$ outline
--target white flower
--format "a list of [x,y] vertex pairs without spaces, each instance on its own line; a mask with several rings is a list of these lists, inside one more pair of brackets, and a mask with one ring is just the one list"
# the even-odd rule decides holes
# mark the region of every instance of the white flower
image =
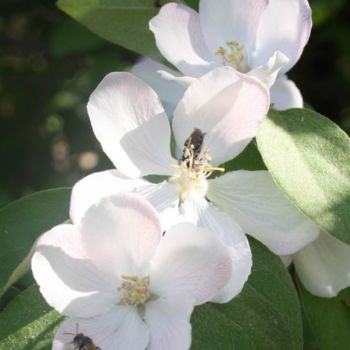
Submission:
[[[192,81],[213,69],[222,65],[228,65],[244,73],[255,76],[265,83],[271,90],[271,101],[276,109],[284,109],[303,106],[302,96],[293,82],[287,79],[285,73],[289,71],[299,59],[309,38],[312,24],[311,13],[307,0],[224,0],[220,1],[212,0],[200,0],[199,7],[199,13],[184,5],[172,3],[164,5],[157,16],[150,20],[150,29],[154,33],[157,45],[162,55],[180,71],[186,76],[180,77],[160,65],[157,70],[164,70],[163,77],[188,85]],[[134,73],[142,75],[156,90],[160,92],[159,80],[155,76],[155,70],[149,70],[150,65],[154,67],[155,63],[147,61],[135,68]]]
[[[105,152],[118,169],[90,175],[76,184],[73,189],[70,214],[73,222],[77,223],[91,203],[108,194],[129,191],[140,193],[151,202],[160,214],[164,231],[175,222],[186,220],[211,229],[230,249],[233,265],[233,273],[230,281],[214,301],[225,302],[240,292],[251,270],[251,252],[243,230],[261,241],[277,254],[292,254],[316,238],[317,232],[312,223],[304,218],[281,194],[266,171],[234,171],[212,179],[210,174],[221,174],[224,170],[219,166],[238,155],[252,139],[260,122],[266,115],[269,104],[268,93],[264,85],[256,79],[237,72],[230,67],[221,67],[203,76],[190,86],[176,108],[172,124],[177,151],[177,159],[172,158],[170,150],[171,134],[169,121],[157,96],[149,86],[129,73],[112,73],[106,76],[90,97],[88,110],[93,129]],[[155,184],[141,178],[148,175],[164,175],[168,180]]]
[[320,297],[335,297],[341,290],[350,286],[350,245],[347,244],[323,232],[320,232],[319,238],[292,256],[284,257],[284,261],[287,266],[292,260],[298,275],[305,288],[311,293]]
[[77,225],[59,225],[43,235],[39,240],[32,261],[32,270],[41,292],[49,304],[61,313],[72,318],[63,323],[56,334],[52,350],[69,350],[78,349],[73,338],[80,333],[89,338],[102,350],[164,350],[183,350],[189,349],[191,342],[190,316],[194,306],[207,302],[226,284],[231,274],[232,264],[226,248],[209,232],[188,223],[181,223],[169,229],[163,238],[159,219],[156,212],[146,200],[134,194],[124,194],[104,198],[98,203],[89,208],[85,215]]

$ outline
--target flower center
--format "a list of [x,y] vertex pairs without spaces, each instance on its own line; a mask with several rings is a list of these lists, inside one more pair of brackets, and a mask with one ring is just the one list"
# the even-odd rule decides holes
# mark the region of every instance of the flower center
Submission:
[[223,65],[232,67],[235,69],[244,73],[247,71],[246,55],[244,46],[239,43],[235,41],[227,41],[226,44],[227,48],[221,47],[217,50],[216,55],[222,59]]
[[150,277],[146,276],[141,278],[136,276],[120,276],[123,280],[122,284],[116,289],[120,292],[123,292],[123,296],[118,305],[133,306],[137,308],[139,314],[143,319],[145,312],[145,304],[150,300],[154,300],[158,298],[156,295],[151,293],[149,289]]
[[180,191],[180,201],[184,201],[188,196],[190,192],[195,191],[199,193],[203,196],[205,196],[207,189],[207,178],[215,171],[225,172],[223,168],[216,168],[211,165],[211,157],[208,149],[203,149],[203,143],[205,135],[201,130],[196,128],[187,139],[185,142],[181,159],[179,160],[179,164],[173,166],[180,169],[180,173],[170,179],[170,182],[179,185]]

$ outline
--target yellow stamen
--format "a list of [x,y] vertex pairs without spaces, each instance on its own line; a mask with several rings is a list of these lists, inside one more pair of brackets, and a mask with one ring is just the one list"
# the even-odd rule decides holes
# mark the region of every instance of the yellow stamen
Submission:
[[238,70],[243,71],[245,70],[246,60],[245,50],[244,46],[239,43],[235,41],[228,41],[225,45],[229,48],[227,49],[221,47],[220,46],[216,52],[216,55],[222,59],[223,63],[223,65],[228,66],[230,66]]

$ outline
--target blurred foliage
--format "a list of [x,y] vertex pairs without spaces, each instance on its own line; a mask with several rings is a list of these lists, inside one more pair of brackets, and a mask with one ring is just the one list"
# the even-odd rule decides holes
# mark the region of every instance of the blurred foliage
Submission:
[[[31,192],[58,186],[69,186],[88,173],[113,167],[103,153],[91,130],[85,107],[90,93],[107,72],[129,69],[137,59],[136,55],[99,38],[60,12],[53,1],[43,0],[2,0],[0,4],[0,151],[0,206],[13,199]],[[350,26],[348,19],[350,15],[350,2],[345,0],[310,0],[314,13],[314,26],[310,41],[301,59],[290,75],[301,89],[306,101],[319,112],[331,118],[349,133],[350,131]],[[189,0],[195,7],[197,1]]]

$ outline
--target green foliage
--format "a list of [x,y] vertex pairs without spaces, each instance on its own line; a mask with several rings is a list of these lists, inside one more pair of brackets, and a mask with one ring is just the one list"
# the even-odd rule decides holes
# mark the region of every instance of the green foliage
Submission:
[[243,152],[239,154],[236,158],[222,165],[225,169],[225,172],[242,169],[254,171],[255,170],[266,170],[266,167],[258,150],[254,139],[244,150]]
[[303,307],[305,311],[306,317],[313,334],[319,345],[319,350],[348,350],[350,342],[350,289],[346,289],[340,292],[336,298],[322,298],[314,296],[304,289],[300,281],[298,281],[298,286]]
[[58,26],[57,26],[52,34],[50,44],[50,52],[57,57],[61,57],[69,54],[87,52],[93,49],[104,47],[104,43],[102,39],[92,33],[87,29],[76,22],[72,20],[67,18],[67,19]]
[[59,8],[98,35],[107,40],[137,53],[155,58],[160,60],[160,55],[156,49],[155,42],[153,35],[148,29],[148,23],[151,18],[157,14],[159,10],[154,0],[130,0],[126,1],[122,0],[60,0],[56,3]]
[[57,328],[64,318],[59,314],[48,306],[40,293],[37,286],[31,286],[19,295],[11,302],[7,306],[0,315],[0,350],[50,350],[53,337]]
[[39,192],[28,196],[14,202],[5,207],[0,210],[0,239],[1,243],[0,256],[0,288],[1,294],[12,284],[28,271],[30,264],[31,250],[37,238],[43,233],[54,226],[63,222],[69,218],[68,209],[70,190],[63,188]]
[[350,243],[350,139],[339,127],[328,119],[315,112],[304,109],[294,109],[283,112],[272,111],[269,116],[259,127],[257,137],[257,144],[267,167],[276,182],[289,199],[303,212],[315,222],[320,229],[349,244]]
[[193,350],[218,349],[242,349],[246,350],[255,349],[263,350],[302,349],[302,329],[300,305],[295,289],[288,273],[279,258],[273,255],[270,251],[252,238],[250,242],[253,254],[253,271],[240,295],[227,304],[207,304],[198,308],[195,312],[193,318]]

